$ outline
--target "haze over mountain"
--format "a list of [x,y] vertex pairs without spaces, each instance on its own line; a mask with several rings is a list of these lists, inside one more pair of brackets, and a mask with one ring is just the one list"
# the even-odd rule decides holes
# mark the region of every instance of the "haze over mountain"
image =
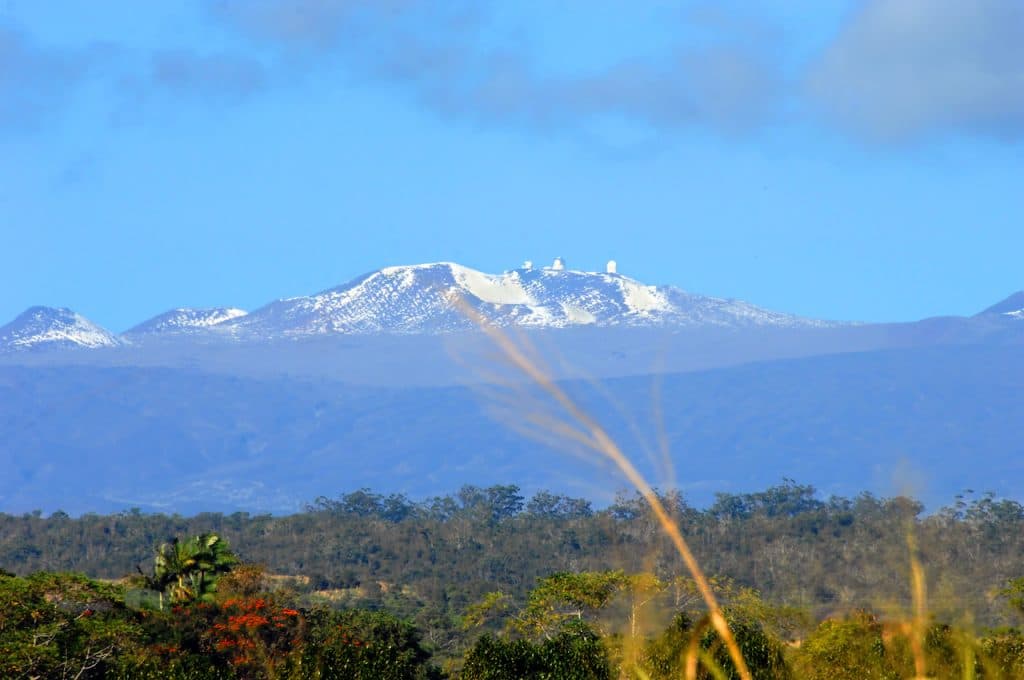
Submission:
[[[837,493],[894,492],[894,480],[909,469],[922,486],[914,490],[935,504],[969,486],[1024,498],[1024,414],[1019,412],[1023,390],[1024,295],[1018,293],[972,317],[943,317],[896,324],[853,324],[812,320],[662,286],[648,286],[619,274],[525,267],[492,276],[450,263],[385,268],[315,295],[275,301],[249,313],[233,308],[171,310],[116,336],[68,310],[33,308],[0,330],[0,464],[10,473],[0,481],[0,511],[120,509],[127,505],[176,510],[226,509],[288,511],[314,498],[365,486],[423,496],[450,491],[464,483],[512,483],[605,498],[617,483],[578,460],[517,433],[515,412],[494,417],[492,391],[514,387],[512,403],[530,406],[502,368],[491,341],[467,319],[462,303],[526,343],[556,378],[640,457],[637,435],[656,441],[659,427],[666,433],[679,483],[699,503],[712,491],[760,488],[786,475]],[[646,465],[654,481],[667,483],[657,466]]]
[[[463,484],[517,484],[530,492],[545,488],[605,502],[626,483],[600,465],[574,455],[569,444],[545,443],[519,433],[542,402],[532,391],[502,390],[453,387],[380,388],[322,379],[279,377],[252,378],[179,368],[0,365],[0,466],[0,511],[63,510],[72,512],[121,510],[131,506],[185,512],[208,510],[288,512],[321,495],[330,497],[365,486],[422,498],[458,489]],[[1024,499],[1024,362],[1018,361],[1023,344],[997,346],[959,345],[830,355],[757,363],[705,371],[604,379],[597,388],[586,380],[563,383],[590,415],[604,423],[645,474],[662,487],[678,485],[693,503],[707,503],[717,491],[753,490],[789,477],[837,494],[912,492],[935,508],[966,488]],[[674,477],[660,464],[660,436],[670,449]]]

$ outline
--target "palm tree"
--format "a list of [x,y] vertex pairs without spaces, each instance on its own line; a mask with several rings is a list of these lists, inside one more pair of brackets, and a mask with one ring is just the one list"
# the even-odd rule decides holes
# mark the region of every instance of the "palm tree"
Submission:
[[213,533],[204,533],[182,542],[176,537],[158,548],[154,561],[153,577],[146,577],[147,587],[157,591],[160,597],[160,608],[163,609],[164,593],[168,595],[171,602],[185,602],[195,600],[210,600],[215,590],[217,581],[222,574],[229,572],[238,561],[225,540]]

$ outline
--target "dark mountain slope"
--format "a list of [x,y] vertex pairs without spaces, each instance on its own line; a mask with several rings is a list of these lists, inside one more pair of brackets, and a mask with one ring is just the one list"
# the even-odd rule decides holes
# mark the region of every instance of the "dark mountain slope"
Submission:
[[[287,511],[319,495],[330,495],[364,486],[421,496],[450,491],[462,484],[518,483],[527,489],[549,488],[602,500],[622,484],[574,456],[555,454],[489,415],[493,394],[459,387],[388,389],[289,378],[255,379],[159,368],[5,367],[0,372],[0,510],[63,509],[71,511],[120,509],[135,505],[180,510],[235,509]],[[606,380],[599,387],[614,403],[586,383],[569,383],[589,411],[607,424],[659,483],[668,483],[647,461],[620,409],[650,443],[656,440],[654,396],[657,391],[679,483],[697,501],[707,500],[711,491],[759,488],[788,476],[832,492],[854,494],[865,488],[891,494],[906,480],[918,485],[912,491],[935,503],[967,487],[1024,498],[1024,372],[1017,344],[996,346],[954,346],[882,351],[770,362],[703,372]]]

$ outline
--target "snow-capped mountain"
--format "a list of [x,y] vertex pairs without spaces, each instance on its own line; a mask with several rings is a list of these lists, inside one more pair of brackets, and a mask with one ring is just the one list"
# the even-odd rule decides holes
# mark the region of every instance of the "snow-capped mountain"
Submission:
[[[278,300],[249,313],[234,307],[202,309],[176,308],[137,325],[118,337],[67,309],[31,308],[0,330],[0,352],[37,348],[105,347],[126,344],[147,345],[150,338],[169,337],[186,343],[193,339],[206,343],[224,340],[251,343],[276,339],[326,335],[435,334],[476,328],[478,317],[495,326],[541,329],[588,326],[623,327],[748,329],[789,328],[795,329],[844,327],[850,324],[807,318],[763,309],[747,302],[690,293],[676,287],[647,285],[617,272],[613,262],[604,273],[569,270],[559,258],[551,267],[524,266],[499,274],[488,274],[451,262],[388,267],[363,275],[345,284],[311,295]],[[993,319],[1024,319],[1024,290],[975,315],[990,325]]]
[[150,319],[126,331],[124,335],[130,337],[169,333],[184,333],[199,330],[204,330],[221,323],[244,316],[248,313],[242,309],[226,307],[204,309],[184,308],[173,309]]
[[337,333],[434,333],[473,328],[474,322],[467,316],[465,305],[494,325],[557,328],[582,325],[615,326],[628,325],[677,326],[824,326],[830,323],[769,311],[744,302],[691,294],[674,287],[649,286],[614,272],[599,273],[566,270],[558,259],[552,268],[523,267],[494,276],[453,263],[437,263],[384,268],[318,294],[276,301],[244,317],[219,324],[215,329],[244,337],[298,336]]
[[0,353],[31,350],[85,348],[115,347],[124,344],[119,337],[69,309],[37,306],[28,309],[8,324],[0,328]]
[[998,315],[1018,319],[1024,319],[1024,291],[1018,291],[996,304],[982,311],[978,316],[987,315]]

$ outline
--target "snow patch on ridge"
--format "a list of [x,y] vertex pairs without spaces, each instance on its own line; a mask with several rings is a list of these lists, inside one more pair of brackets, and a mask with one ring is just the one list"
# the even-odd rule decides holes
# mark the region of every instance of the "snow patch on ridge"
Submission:
[[561,307],[569,324],[578,325],[583,325],[592,324],[597,321],[597,317],[585,309],[580,308],[566,303],[562,303]]
[[632,313],[644,313],[665,312],[670,310],[671,306],[662,294],[654,287],[643,285],[631,280],[623,278],[621,284],[625,304]]
[[248,313],[244,310],[230,307],[221,307],[206,309],[184,308],[177,308],[161,314],[138,325],[126,332],[129,337],[170,333],[183,333],[206,330],[223,323],[243,317]]
[[517,272],[510,272],[503,275],[494,276],[456,265],[452,265],[455,280],[463,290],[484,302],[500,305],[532,305],[536,303],[523,287]]
[[0,328],[0,351],[19,351],[52,348],[91,348],[112,347],[125,344],[120,338],[73,311],[65,308],[33,307],[25,311],[9,324]]
[[279,300],[244,317],[217,325],[237,337],[300,336],[313,334],[436,333],[472,329],[474,324],[453,300],[461,299],[492,325],[539,328],[559,328],[582,325],[713,326],[825,326],[834,324],[765,310],[743,302],[690,294],[677,288],[649,286],[623,275],[562,269],[524,267],[500,274],[487,274],[449,261],[425,264],[388,267],[365,275],[343,285],[309,296]]
[[[331,334],[433,334],[476,329],[474,315],[497,327],[562,328],[581,326],[646,326],[678,328],[705,326],[740,328],[755,326],[823,327],[837,324],[765,310],[745,302],[697,295],[669,286],[649,286],[621,274],[526,266],[499,274],[488,274],[449,261],[387,268],[365,274],[345,284],[311,295],[278,300],[250,313],[231,307],[207,309],[176,308],[138,325],[119,337],[67,310],[34,308],[0,330],[0,351],[40,347],[98,347],[147,342],[165,336],[185,336],[203,340],[259,341]],[[469,305],[476,313],[468,316],[462,304]],[[1006,311],[1020,308],[1019,304],[1005,307]]]

